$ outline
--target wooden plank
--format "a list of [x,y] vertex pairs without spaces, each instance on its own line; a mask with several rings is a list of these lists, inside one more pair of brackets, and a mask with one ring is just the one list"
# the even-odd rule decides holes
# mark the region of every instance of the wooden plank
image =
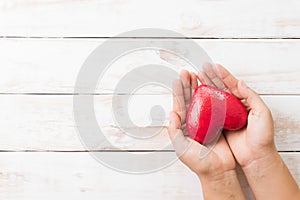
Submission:
[[[0,93],[73,93],[77,75],[81,67],[85,60],[92,51],[105,40],[93,39],[69,39],[65,40],[57,39],[0,39]],[[300,40],[194,40],[204,48],[214,61],[221,63],[228,67],[235,75],[244,80],[261,94],[300,94],[300,83],[299,79],[300,75],[298,53],[300,50]],[[142,51],[138,51],[122,57],[112,64],[102,79],[96,90],[97,93],[112,93],[115,87],[122,77],[130,70],[146,64],[158,64],[170,67],[175,70],[190,69],[191,66],[179,59],[168,54],[163,51],[147,50]],[[145,88],[137,93],[166,93],[166,90]],[[174,42],[174,50],[178,47],[180,40],[170,40]],[[185,55],[192,53],[188,51],[182,53]],[[127,39],[129,45],[132,40]],[[115,42],[124,41],[115,39]],[[163,43],[166,40],[157,40]],[[131,81],[135,84],[135,79]]]
[[179,198],[184,200],[187,196],[191,199],[201,199],[201,189],[200,184],[195,175],[189,172],[187,168],[178,162],[174,166],[152,174],[136,175],[121,173],[105,167],[96,161],[87,153],[25,153],[0,153],[1,170],[0,183],[0,198],[13,200],[18,199],[60,199],[64,198],[77,200],[82,199],[153,199],[174,199]]
[[[103,166],[97,162],[87,153],[3,153],[0,153],[1,170],[0,181],[0,195],[1,199],[15,200],[20,199],[45,199],[45,200],[66,198],[77,200],[87,198],[91,200],[96,199],[180,199],[202,199],[201,188],[200,183],[195,175],[181,163],[178,161],[171,166],[150,174],[136,175],[120,173]],[[300,182],[300,153],[282,153],[281,155],[299,184]],[[105,154],[112,154],[107,152]]]
[[150,1],[129,0],[125,1],[71,1],[67,0],[59,1],[48,1],[28,0],[24,1],[12,0],[1,1],[0,8],[0,36],[14,36],[63,37],[110,37],[125,31],[148,27],[162,28],[176,31],[191,37],[233,37],[237,38],[246,37],[299,37],[300,25],[300,3],[296,0],[277,1],[269,0],[262,1],[256,0],[241,1],[237,0],[223,1],[208,1],[204,0],[198,1],[192,0],[182,1],[166,0],[162,2],[158,0]]
[[[73,100],[71,95],[0,95],[0,133],[0,150],[4,150],[21,151],[25,150],[44,151],[80,151],[85,150],[81,143],[73,117]],[[160,150],[170,143],[165,126],[168,126],[168,114],[172,107],[171,96],[167,95],[136,95],[131,97],[132,101],[129,105],[128,113],[135,127],[125,125],[119,128],[112,114],[113,110],[111,104],[112,96],[108,95],[99,95],[95,97],[95,111],[97,119],[103,133],[112,144],[103,144],[96,150],[103,149],[115,149],[115,147],[122,149],[141,149]],[[279,151],[300,151],[300,109],[299,105],[300,96],[263,96],[264,99],[272,111],[275,119],[276,143]],[[157,115],[153,118],[155,122],[151,127],[147,127],[151,122],[150,118],[151,108],[158,105],[164,109],[166,116]],[[125,95],[116,96],[117,100],[116,104],[119,110],[126,108]],[[134,132],[139,132],[141,137],[152,135],[154,136],[147,139],[134,138],[129,135]]]

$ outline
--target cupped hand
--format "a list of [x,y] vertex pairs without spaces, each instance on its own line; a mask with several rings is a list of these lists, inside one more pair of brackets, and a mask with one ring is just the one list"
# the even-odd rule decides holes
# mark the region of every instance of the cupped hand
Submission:
[[200,177],[208,177],[214,179],[218,179],[231,170],[235,170],[236,165],[235,160],[227,143],[223,135],[222,134],[214,147],[210,149],[191,139],[187,137],[183,134],[182,128],[182,124],[184,124],[188,105],[192,96],[192,91],[198,86],[197,75],[183,70],[180,76],[180,80],[174,81],[173,86],[173,110],[170,114],[170,123],[168,128],[168,132],[173,145],[180,160],[186,165]]
[[246,127],[237,131],[224,131],[224,135],[237,162],[243,167],[249,166],[254,161],[266,158],[270,155],[277,153],[274,142],[274,128],[272,116],[270,111],[258,94],[256,93],[243,82],[234,77],[230,72],[220,65],[213,66],[207,63],[203,68],[205,70],[197,75],[201,83],[210,85],[222,89],[231,93],[241,100],[249,110],[248,119],[248,123]]

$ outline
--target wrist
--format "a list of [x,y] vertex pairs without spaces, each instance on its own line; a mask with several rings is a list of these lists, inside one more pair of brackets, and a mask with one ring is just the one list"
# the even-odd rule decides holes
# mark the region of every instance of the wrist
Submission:
[[[274,158],[278,157],[278,155],[279,155],[277,151],[274,143],[261,147],[257,148],[252,148],[253,150],[248,153],[246,157],[247,157],[247,159],[241,162],[240,165],[243,168],[241,169],[246,169],[253,165],[255,163],[259,163],[268,165],[269,163],[273,161]],[[257,149],[259,150],[256,150]]]
[[236,170],[234,169],[230,170],[224,171],[217,171],[204,174],[197,174],[197,175],[201,182],[209,182],[215,184],[221,183],[221,184],[225,181],[227,181],[235,179],[237,177]]
[[272,153],[268,154],[264,157],[262,157],[253,161],[243,168],[243,170],[251,187],[255,197],[258,199],[294,199],[299,198],[299,190],[298,186],[277,151]]
[[262,151],[264,152],[262,155],[258,156],[254,159],[250,161],[243,166],[241,166],[243,170],[247,176],[257,175],[259,173],[257,172],[263,173],[269,169],[273,166],[277,164],[280,164],[282,161],[280,156],[276,150],[276,148],[269,148],[268,150]]
[[242,200],[240,199],[245,199],[241,186],[238,179],[236,170],[229,170],[221,173],[207,174],[203,175],[198,175],[199,178],[202,186],[203,196],[204,194],[204,199],[237,199]]

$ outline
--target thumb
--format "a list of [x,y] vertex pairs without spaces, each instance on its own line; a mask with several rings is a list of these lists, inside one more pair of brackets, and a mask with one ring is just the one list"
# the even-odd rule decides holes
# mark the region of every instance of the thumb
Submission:
[[245,84],[245,82],[240,80],[238,83],[238,90],[243,100],[244,99],[245,99],[250,108],[254,114],[256,113],[260,113],[267,110],[267,107],[264,102],[259,95]]
[[186,150],[190,144],[188,140],[185,137],[181,129],[181,121],[179,116],[177,112],[172,111],[170,114],[170,121],[168,129],[168,133],[172,143],[177,155],[179,156],[183,154]]

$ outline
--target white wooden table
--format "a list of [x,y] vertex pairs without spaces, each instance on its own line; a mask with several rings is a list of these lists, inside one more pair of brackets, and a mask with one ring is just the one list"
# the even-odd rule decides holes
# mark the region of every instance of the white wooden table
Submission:
[[[86,57],[107,38],[123,32],[139,28],[164,28],[176,31],[192,38],[203,47],[215,61],[221,63],[259,92],[271,109],[274,116],[276,127],[276,143],[278,150],[296,179],[300,184],[300,63],[299,59],[300,47],[300,1],[296,0],[250,0],[246,1],[232,0],[190,0],[182,1],[166,0],[162,1],[156,0],[149,1],[143,0],[75,0],[47,0],[43,1],[33,0],[1,0],[0,6],[0,199],[12,200],[23,199],[37,200],[42,199],[170,199],[202,199],[201,188],[196,177],[179,161],[169,167],[155,173],[142,175],[123,174],[100,165],[86,151],[77,135],[73,114],[72,95],[77,74]],[[117,69],[129,65],[129,61],[137,65],[147,60],[177,65],[181,65],[177,59],[166,55],[161,52],[146,51],[134,56],[122,59],[115,64],[115,68],[95,93],[97,117],[101,120],[104,133],[112,143],[123,149],[140,151],[160,149],[168,140],[166,131],[153,139],[139,142],[123,134],[116,127],[108,106],[112,96],[114,84],[121,76]],[[169,111],[171,106],[170,94],[162,93],[158,95],[150,91],[136,95],[137,101],[152,102],[161,102]],[[138,122],[143,123],[145,119],[145,111],[137,109],[133,112]],[[110,147],[104,146],[96,151],[110,151]],[[161,126],[144,128],[144,132]],[[125,95],[120,95],[120,106]],[[138,39],[127,37],[128,42]],[[167,38],[157,38],[162,41]],[[171,40],[183,40],[179,38]]]

